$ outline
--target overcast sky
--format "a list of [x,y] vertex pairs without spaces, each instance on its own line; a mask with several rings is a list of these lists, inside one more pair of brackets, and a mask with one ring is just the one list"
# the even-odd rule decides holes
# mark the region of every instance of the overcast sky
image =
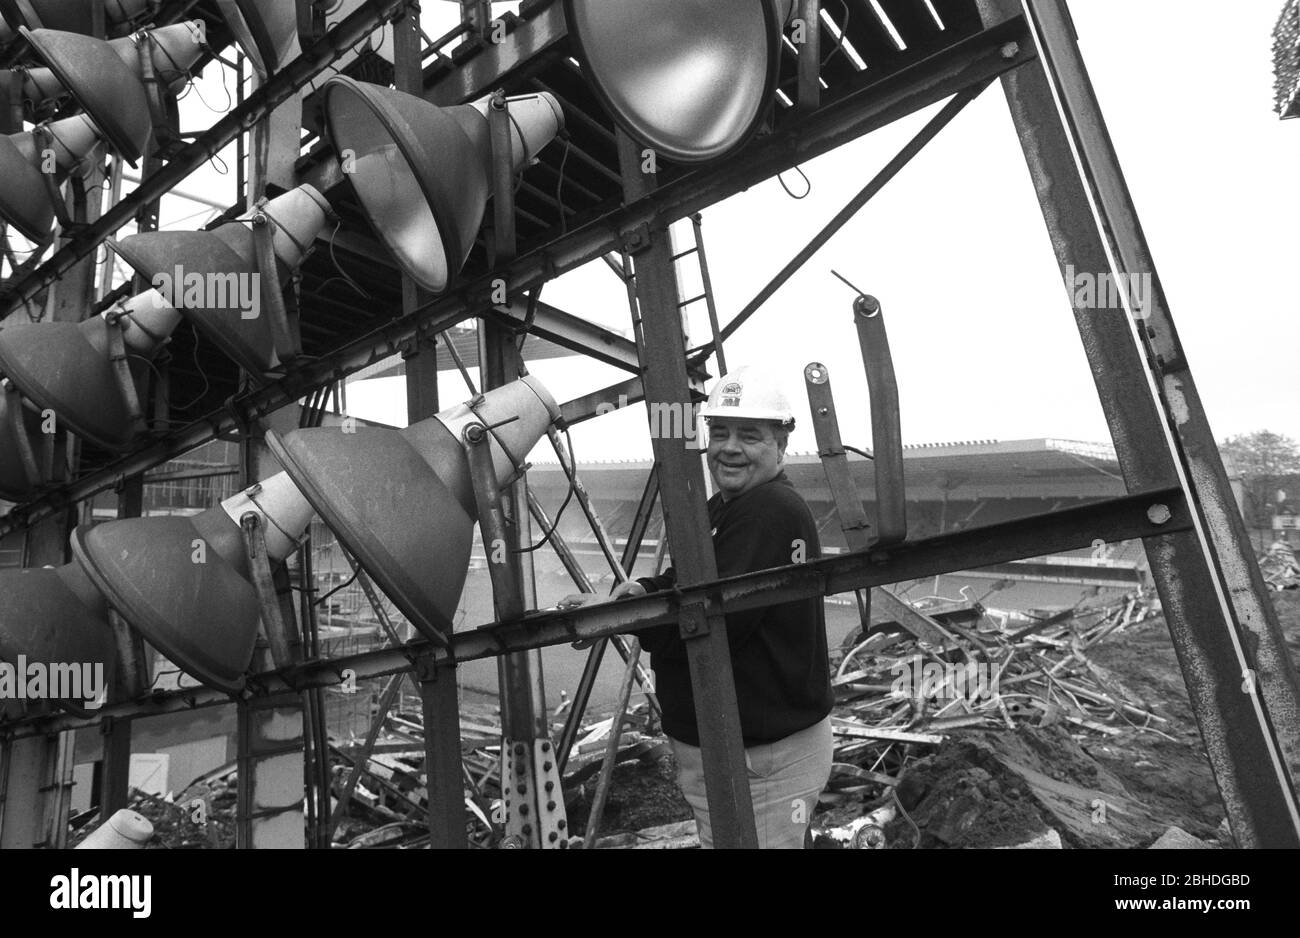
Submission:
[[[865,383],[850,306],[854,294],[829,274],[832,267],[882,300],[900,388],[904,440],[909,443],[1047,437],[1102,441],[1109,438],[1028,174],[999,86],[994,85],[970,106],[740,330],[725,348],[729,364],[763,363],[780,371],[801,422],[790,444],[795,451],[814,450],[801,371],[812,360],[828,365],[846,441],[869,446]],[[1300,439],[1296,362],[1300,339],[1295,279],[1300,201],[1300,121],[1281,122],[1272,109],[1271,31],[1282,6],[1281,0],[1250,0],[1230,6],[1197,0],[1075,0],[1071,7],[1084,53],[1216,438],[1266,428]],[[704,212],[705,236],[720,316],[727,321],[935,112],[937,105],[804,165],[812,193],[796,202],[772,179]],[[547,302],[625,333],[630,325],[622,284],[599,261],[546,285]],[[582,460],[645,458],[651,453],[643,408],[590,422],[574,431],[575,450]],[[533,369],[562,401],[617,381],[623,373],[576,359],[536,363]],[[401,378],[352,384],[347,395],[353,415],[399,423],[405,420]],[[452,3],[425,3],[426,32],[437,36],[456,13]],[[182,188],[220,194],[223,185],[206,172]],[[445,375],[443,403],[464,397],[459,375]],[[708,338],[702,306],[691,319],[695,342]],[[167,213],[174,222],[197,208],[179,205]],[[788,172],[790,189],[802,191],[803,180]]]

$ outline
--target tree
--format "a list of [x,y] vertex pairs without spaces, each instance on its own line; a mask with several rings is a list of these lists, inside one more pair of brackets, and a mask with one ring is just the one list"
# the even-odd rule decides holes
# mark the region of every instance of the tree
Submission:
[[[1222,453],[1244,477],[1246,522],[1253,527],[1271,528],[1273,514],[1284,505],[1277,500],[1279,491],[1285,481],[1295,488],[1295,481],[1287,477],[1300,475],[1300,448],[1292,438],[1263,430],[1232,437],[1220,444]],[[1300,491],[1287,491],[1286,498],[1289,502],[1300,501]]]

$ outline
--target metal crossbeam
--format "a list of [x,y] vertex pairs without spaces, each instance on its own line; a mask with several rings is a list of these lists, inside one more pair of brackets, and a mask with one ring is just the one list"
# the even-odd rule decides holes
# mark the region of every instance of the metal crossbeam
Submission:
[[[672,594],[658,593],[614,603],[595,604],[573,610],[530,613],[516,623],[496,623],[454,633],[448,649],[436,648],[421,639],[402,646],[303,664],[295,670],[293,688],[276,672],[250,676],[247,692],[259,698],[292,695],[309,686],[332,686],[345,682],[344,671],[350,669],[357,681],[387,676],[418,666],[496,657],[504,653],[609,636],[679,621],[681,606],[696,602],[709,610],[742,611],[820,595],[829,595],[1009,561],[1090,547],[1097,538],[1109,542],[1167,536],[1192,529],[1192,517],[1180,488],[1159,489],[990,526],[970,528],[865,553],[838,554],[791,566],[682,587]],[[64,713],[43,718],[20,718],[9,723],[14,738],[95,725],[106,717],[148,716],[231,703],[228,694],[209,688],[189,688],[166,693],[153,700],[109,705],[87,719]]]

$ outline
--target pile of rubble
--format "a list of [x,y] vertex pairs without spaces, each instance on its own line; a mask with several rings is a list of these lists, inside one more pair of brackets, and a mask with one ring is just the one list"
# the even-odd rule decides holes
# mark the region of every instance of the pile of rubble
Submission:
[[[236,834],[237,772],[232,763],[208,774],[197,780],[178,795],[172,794],[163,797],[136,789],[131,790],[128,807],[148,819],[153,826],[154,836],[147,846],[168,849],[226,849],[235,847]],[[76,847],[101,824],[97,808],[70,818],[69,847]]]
[[1259,557],[1261,571],[1268,587],[1273,590],[1281,590],[1300,589],[1300,562],[1288,544],[1282,541],[1278,541],[1271,545],[1268,551]]
[[[1146,727],[1164,721],[1113,676],[1088,658],[1088,650],[1107,637],[1158,614],[1158,603],[1150,596],[1135,593],[1109,605],[1041,614],[997,613],[973,604],[933,616],[950,639],[939,649],[900,631],[877,630],[842,656],[833,683],[837,698],[836,734],[858,739],[924,743],[939,743],[937,735],[949,730],[1000,723],[1010,729],[1026,724],[1045,726],[1062,721],[1103,735],[1119,733],[1115,724]],[[842,746],[841,756],[863,748],[854,742]]]
[[[1149,590],[1084,607],[1011,613],[963,602],[918,609],[945,635],[942,643],[928,644],[887,621],[846,642],[833,656],[835,754],[831,778],[813,819],[814,847],[831,848],[1232,846],[1157,599]],[[585,834],[594,802],[603,805],[599,847],[675,849],[699,845],[688,806],[675,786],[672,753],[644,700],[620,720],[614,763],[601,772],[615,720],[595,715],[579,729],[564,776],[565,804],[574,847]],[[338,820],[332,836],[336,848],[427,846],[423,732],[418,713],[388,713],[373,741],[332,741],[333,792]],[[229,848],[234,842],[235,776],[232,766],[201,779],[174,799],[136,794],[131,805],[155,823],[160,846]],[[472,847],[500,845],[500,718],[495,705],[465,701],[460,712],[468,833]],[[1300,651],[1300,603],[1295,592],[1275,593],[1291,645]]]

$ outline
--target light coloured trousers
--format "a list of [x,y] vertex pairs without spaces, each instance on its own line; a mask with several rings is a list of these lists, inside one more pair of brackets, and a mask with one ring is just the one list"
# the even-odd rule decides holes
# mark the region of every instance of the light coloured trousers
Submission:
[[[829,715],[823,721],[775,742],[746,748],[745,754],[759,845],[762,849],[802,849],[818,796],[829,779],[833,753],[833,737]],[[694,813],[701,845],[706,848],[712,847],[712,833],[706,796],[701,748],[669,738],[678,764],[677,782]]]

